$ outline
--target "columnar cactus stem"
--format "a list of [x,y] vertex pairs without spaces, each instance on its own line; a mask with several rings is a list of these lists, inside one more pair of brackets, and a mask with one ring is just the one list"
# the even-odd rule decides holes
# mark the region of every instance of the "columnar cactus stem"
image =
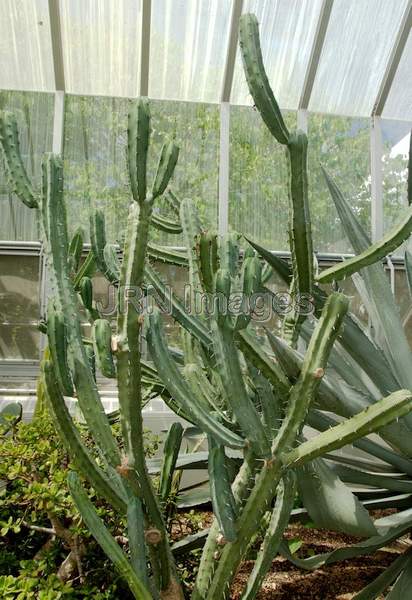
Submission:
[[150,520],[159,531],[161,538],[156,550],[161,569],[161,589],[167,589],[174,577],[174,564],[168,544],[165,525],[145,463],[143,440],[143,426],[141,410],[142,401],[140,336],[142,322],[141,305],[129,302],[123,303],[122,294],[141,294],[153,202],[153,196],[146,197],[146,173],[147,149],[149,144],[150,118],[147,101],[140,99],[132,109],[129,116],[128,144],[129,152],[129,172],[132,191],[137,204],[132,204],[130,208],[123,259],[120,277],[119,294],[120,305],[124,308],[118,312],[117,370],[121,424],[126,454],[125,475],[141,493]]
[[62,308],[66,320],[68,340],[68,359],[72,373],[73,381],[81,409],[88,424],[104,457],[109,465],[116,467],[120,461],[119,452],[101,401],[92,372],[89,365],[85,347],[82,340],[81,323],[76,294],[69,276],[68,257],[68,244],[65,208],[63,198],[63,176],[61,159],[53,155],[48,155],[43,162],[43,180],[44,186],[42,198],[42,210],[49,235],[46,246],[49,264],[52,271],[58,295],[59,303]]
[[17,123],[14,114],[7,111],[1,111],[0,116],[0,144],[5,162],[9,182],[12,190],[28,208],[38,208],[38,198],[29,179],[21,158],[18,134]]

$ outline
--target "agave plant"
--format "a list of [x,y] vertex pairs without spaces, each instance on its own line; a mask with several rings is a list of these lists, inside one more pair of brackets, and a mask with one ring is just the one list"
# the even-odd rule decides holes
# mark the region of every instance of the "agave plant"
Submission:
[[[121,259],[115,246],[106,243],[104,213],[91,211],[90,234],[92,249],[83,264],[79,263],[84,240],[79,232],[68,242],[61,157],[49,155],[44,158],[42,190],[34,190],[20,158],[16,121],[10,113],[1,114],[0,139],[13,190],[28,207],[39,210],[52,288],[46,322],[49,349],[41,367],[49,407],[78,472],[127,519],[128,554],[121,549],[103,523],[75,471],[69,475],[70,491],[88,528],[126,580],[135,598],[183,598],[173,555],[192,549],[201,536],[190,537],[174,545],[169,540],[164,506],[170,492],[173,469],[205,463],[204,453],[176,454],[181,431],[176,425],[170,434],[157,490],[149,474],[157,467],[146,462],[143,451],[142,410],[148,399],[159,394],[174,412],[193,424],[208,437],[207,461],[214,518],[203,551],[192,600],[228,598],[235,573],[258,533],[264,530],[255,564],[241,597],[254,599],[279,548],[287,554],[281,538],[290,518],[297,487],[310,514],[319,522],[370,538],[351,552],[370,551],[405,531],[412,524],[409,512],[385,521],[373,521],[364,506],[342,481],[350,476],[326,462],[332,452],[351,443],[410,475],[412,471],[409,413],[412,405],[408,373],[392,372],[394,327],[384,316],[379,333],[386,344],[383,353],[348,311],[349,299],[338,290],[327,296],[318,285],[329,280],[337,281],[362,269],[371,309],[377,312],[374,287],[382,286],[376,262],[410,235],[411,215],[382,242],[372,247],[349,214],[348,218],[360,245],[354,246],[358,256],[328,272],[316,273],[313,258],[306,171],[307,136],[301,131],[288,132],[264,71],[256,17],[245,14],[241,19],[240,42],[247,81],[257,109],[276,140],[285,146],[290,170],[289,178],[291,267],[251,241],[241,258],[238,233],[221,236],[202,227],[191,200],[179,200],[167,188],[179,155],[175,144],[164,144],[153,181],[148,185],[147,164],[150,136],[150,113],[147,98],[130,104],[127,156],[131,202]],[[317,318],[312,324],[297,308],[285,320],[281,341],[268,331],[265,341],[256,335],[252,322],[253,298],[262,291],[273,268],[290,285],[292,294],[313,296]],[[172,315],[182,328],[183,354],[178,354],[168,346],[159,309],[145,314],[144,303],[131,302],[131,295],[144,289],[147,296],[155,292],[160,306],[169,298]],[[116,379],[124,452],[117,448],[96,382],[96,365],[103,376]],[[91,276],[96,268],[118,289],[119,310],[115,329],[103,318],[93,298]],[[186,299],[169,294],[150,259],[187,267],[190,288]],[[75,396],[98,451],[99,461],[85,448],[63,398]],[[184,235],[187,252],[172,251],[149,242],[151,227]],[[382,467],[387,490],[410,490],[410,481],[386,475]],[[173,218],[152,212],[159,197],[167,198]],[[363,437],[375,430],[397,450],[389,449]],[[141,351],[143,328],[153,363],[144,362]],[[336,556],[302,561],[304,568],[341,558]],[[83,335],[81,308],[92,326],[91,337]],[[321,433],[306,440],[304,425],[315,426]],[[340,423],[323,413],[324,408],[344,418]],[[301,337],[308,342],[303,355],[296,350]],[[186,305],[197,306],[201,297],[200,310],[188,311]],[[263,269],[258,254],[271,266]],[[373,380],[373,394],[364,388]],[[375,373],[378,364],[389,371]],[[335,196],[341,198],[330,180]]]

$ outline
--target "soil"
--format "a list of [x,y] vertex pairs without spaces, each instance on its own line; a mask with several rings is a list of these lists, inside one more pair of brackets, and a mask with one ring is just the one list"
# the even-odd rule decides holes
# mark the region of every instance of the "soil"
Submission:
[[[398,542],[368,556],[362,556],[323,567],[311,572],[297,568],[284,558],[279,556],[273,561],[271,570],[266,577],[261,592],[257,595],[257,600],[351,600],[353,596],[385,570],[400,553],[405,551],[408,543]],[[296,523],[290,525],[284,536],[289,540],[299,540],[302,544],[295,554],[300,557],[326,552],[358,542],[361,539],[330,531],[322,530]],[[245,560],[236,576],[232,589],[231,600],[238,600],[254,564],[252,560]],[[203,527],[210,526],[211,515],[207,512],[200,513]],[[376,511],[372,517],[378,518],[394,511]],[[190,533],[191,526],[185,525],[186,533]],[[384,599],[382,595],[378,600]]]

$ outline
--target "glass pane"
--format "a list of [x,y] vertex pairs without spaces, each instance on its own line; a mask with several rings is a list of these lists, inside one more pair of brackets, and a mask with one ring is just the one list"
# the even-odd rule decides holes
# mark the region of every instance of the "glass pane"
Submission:
[[311,111],[353,116],[366,116],[370,115],[405,8],[408,0],[335,0],[334,3],[309,106]]
[[[36,189],[40,189],[41,181],[41,162],[43,154],[52,149],[52,138],[54,103],[54,98],[52,94],[29,92],[0,92],[0,108],[11,111],[15,113],[19,129],[20,148],[23,161]],[[0,158],[0,198],[1,208],[0,231],[0,240],[38,240],[38,235],[36,216],[36,211],[27,207],[15,196],[9,192],[9,187],[2,158]]]
[[0,5],[0,89],[10,89],[50,91],[55,90],[48,6],[48,0],[1,0]]
[[[117,98],[67,96],[66,105],[66,121],[64,146],[65,160],[65,189],[69,226],[72,231],[81,224],[88,230],[88,212],[85,191],[89,185],[93,205],[102,208],[106,215],[108,238],[112,241],[122,241],[128,206],[131,198],[126,167],[126,135],[129,101]],[[217,106],[191,103],[160,101],[153,100],[151,104],[152,122],[152,135],[149,153],[149,185],[152,180],[162,145],[166,140],[175,139],[180,148],[179,160],[170,186],[179,197],[191,197],[196,203],[206,224],[216,224],[219,140],[219,111]],[[158,242],[182,246],[182,238],[152,231]],[[158,201],[155,208],[166,214],[162,201]],[[88,170],[85,160],[88,155]]]
[[218,102],[220,97],[227,47],[231,2],[227,0],[156,0],[152,5],[151,40],[149,83],[149,96],[156,98],[178,99],[205,102]]
[[[243,9],[244,13],[253,12],[259,20],[262,52],[266,70],[277,99],[282,108],[291,109],[297,109],[312,46],[321,4],[321,0],[246,0]],[[231,101],[235,104],[250,104],[251,100],[243,71],[241,57],[238,50],[236,62]]]
[[40,334],[37,328],[37,324],[39,317],[39,258],[32,256],[12,256],[0,255],[0,359],[39,360],[39,344]]
[[[387,120],[382,120],[381,124],[384,149],[383,162],[383,191],[384,213],[384,225],[386,231],[400,219],[407,205],[407,169],[411,123]],[[399,250],[395,253],[399,254]]]
[[[288,209],[287,166],[283,147],[275,141],[256,110],[248,107],[232,106],[230,116],[230,174],[229,197],[229,223],[232,228],[273,250],[288,250]],[[283,113],[288,127],[296,127],[296,113]]]
[[63,48],[66,88],[69,93],[133,97],[137,96],[138,86],[139,62],[140,18],[141,2],[137,0],[118,0],[114,3],[110,0],[60,0]]
[[395,119],[405,119],[412,120],[412,103],[411,99],[412,79],[412,33],[410,33],[397,70],[386,102],[383,111],[383,117]]
[[310,207],[315,251],[324,252],[353,252],[341,226],[339,218],[320,167],[321,163],[332,177],[355,211],[363,226],[370,235],[370,164],[369,141],[369,120],[311,114],[309,120],[309,133],[308,158]]

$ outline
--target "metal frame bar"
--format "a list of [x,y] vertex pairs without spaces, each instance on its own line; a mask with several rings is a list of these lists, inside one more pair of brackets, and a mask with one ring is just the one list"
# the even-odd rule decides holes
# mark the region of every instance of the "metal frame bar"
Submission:
[[306,109],[308,108],[311,95],[319,63],[333,6],[333,0],[323,0],[322,6],[320,12],[310,56],[301,95],[298,106],[299,109]]
[[239,20],[242,13],[243,5],[243,0],[233,0],[232,6],[228,42],[226,59],[225,63],[222,86],[220,102],[229,102],[231,94],[237,50]]
[[305,133],[308,134],[309,113],[307,109],[298,109],[297,112],[297,128],[301,130]]
[[222,102],[220,105],[220,133],[219,152],[220,150],[219,165],[218,204],[218,229],[220,234],[224,234],[228,231],[229,221],[229,180],[230,140],[230,102]]
[[60,13],[59,0],[49,0],[48,2],[50,26],[52,49],[55,84],[55,91],[65,91],[65,78],[63,54]]
[[372,110],[372,116],[381,116],[386,102],[398,67],[412,27],[412,0],[409,0],[407,5],[391,52],[388,61],[383,78],[381,82],[375,103]]
[[371,219],[372,241],[374,242],[382,238],[384,230],[383,221],[383,170],[382,165],[383,149],[381,127],[381,118],[377,116],[371,117],[370,138],[370,153],[371,175]]
[[139,81],[138,96],[149,96],[149,72],[150,54],[151,10],[151,0],[142,0],[141,23],[140,54],[140,68]]

